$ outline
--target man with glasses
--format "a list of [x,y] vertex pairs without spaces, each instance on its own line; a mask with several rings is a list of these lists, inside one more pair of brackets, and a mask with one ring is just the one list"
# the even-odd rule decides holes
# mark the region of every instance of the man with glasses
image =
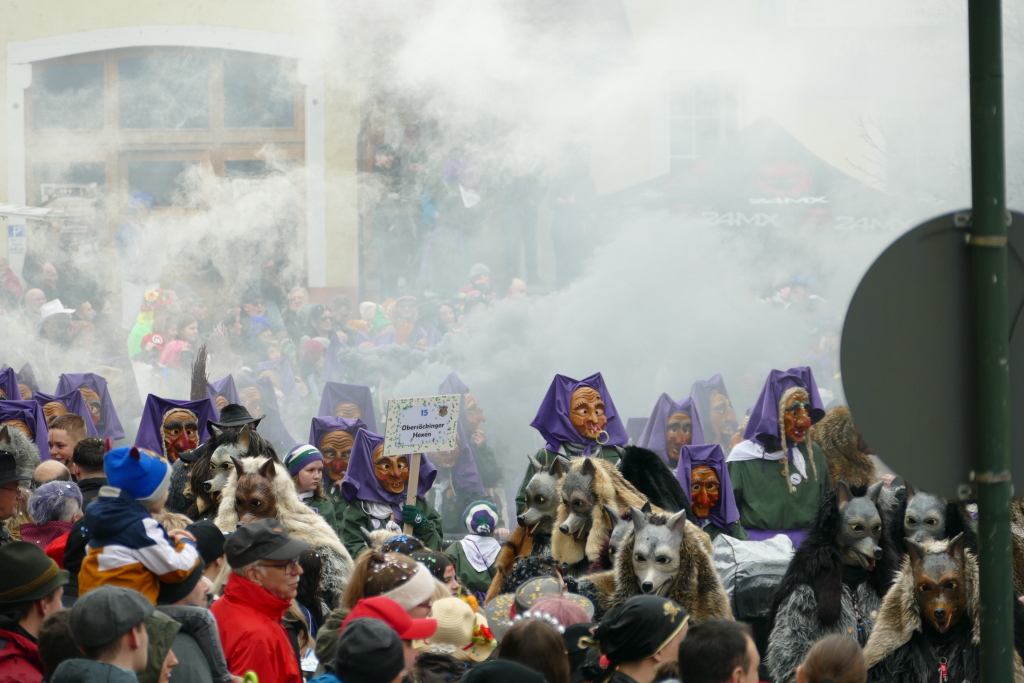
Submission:
[[277,519],[267,518],[240,527],[228,537],[224,547],[226,558],[232,571],[221,598],[210,608],[217,619],[222,644],[230,673],[242,677],[249,671],[255,672],[261,681],[273,681],[283,683],[303,683],[298,660],[282,623],[282,617],[297,592],[302,569],[296,558],[311,545],[291,538]]
[[18,473],[16,459],[12,453],[0,450],[0,546],[11,542],[11,537],[4,523],[16,515],[18,507],[18,503],[24,495],[20,486],[21,481],[30,481],[31,477]]

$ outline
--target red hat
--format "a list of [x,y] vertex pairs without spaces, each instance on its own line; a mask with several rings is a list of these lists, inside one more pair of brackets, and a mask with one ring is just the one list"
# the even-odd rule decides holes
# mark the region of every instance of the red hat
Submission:
[[164,347],[164,340],[161,334],[155,333],[149,333],[142,338],[141,342],[141,346],[144,350],[151,342],[157,350],[163,351]]
[[378,619],[386,623],[399,635],[402,640],[419,640],[431,637],[437,629],[437,622],[433,619],[414,619],[395,601],[382,596],[360,599],[343,622],[341,632],[353,619],[366,618]]

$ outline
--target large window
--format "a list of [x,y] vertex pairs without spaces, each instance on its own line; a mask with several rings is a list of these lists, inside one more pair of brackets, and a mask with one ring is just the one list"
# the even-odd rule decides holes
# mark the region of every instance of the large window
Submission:
[[231,51],[176,48],[129,49],[84,54],[33,64],[33,84],[27,100],[26,171],[30,197],[43,206],[58,197],[94,197],[97,204],[105,208],[103,228],[109,237],[123,220],[126,198],[132,192],[146,192],[155,198],[157,212],[186,213],[202,209],[202,202],[185,191],[199,169],[222,177],[255,179],[304,162],[304,100],[294,60]]
[[739,114],[738,88],[735,79],[727,77],[704,78],[693,76],[677,76],[672,80],[669,90],[669,147],[670,169],[678,170],[711,153],[738,130]]

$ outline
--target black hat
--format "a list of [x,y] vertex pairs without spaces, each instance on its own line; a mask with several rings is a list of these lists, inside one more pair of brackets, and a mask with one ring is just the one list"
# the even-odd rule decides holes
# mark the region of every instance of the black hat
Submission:
[[192,450],[179,454],[179,460],[180,460],[186,463],[193,463],[199,460],[206,452],[209,441],[209,439]]
[[209,564],[224,555],[225,537],[223,532],[210,520],[202,520],[189,525],[184,529],[195,537],[198,551],[204,563]]
[[631,598],[621,605],[607,612],[594,634],[594,639],[599,643],[600,651],[613,665],[645,659],[659,652],[679,633],[689,620],[689,615],[686,610],[671,599],[653,596],[639,595]]
[[391,681],[405,668],[403,644],[396,631],[383,621],[372,618],[353,619],[344,628],[338,641],[336,655],[332,668],[336,676],[347,683],[378,683],[382,681]]
[[251,415],[245,407],[237,404],[227,404],[220,412],[220,422],[215,422],[211,421],[208,423],[221,429],[232,428],[239,428],[251,423],[255,429],[259,423],[266,415],[255,418]]
[[26,475],[22,475],[17,472],[17,461],[13,453],[5,450],[0,450],[0,485],[4,485],[14,481],[30,481],[31,477]]
[[266,518],[239,527],[228,537],[224,548],[228,563],[233,568],[243,567],[262,559],[278,561],[295,559],[305,550],[312,545],[290,537],[279,521],[273,518]]
[[46,597],[68,582],[69,572],[59,568],[56,562],[34,543],[22,541],[16,541],[0,546],[0,567],[4,568],[0,576],[0,605],[38,600]]
[[570,683],[580,683],[588,679],[584,670],[584,665],[596,666],[599,656],[597,650],[591,647],[594,630],[599,626],[595,623],[578,623],[566,627],[562,637],[565,643],[570,669]]
[[160,586],[157,600],[157,604],[162,605],[171,605],[188,596],[203,577],[205,565],[201,559],[198,564],[190,573],[185,580],[177,583],[168,583],[160,582]]
[[500,660],[485,661],[473,667],[462,680],[463,683],[545,683],[545,679],[542,674],[517,662],[498,659]]

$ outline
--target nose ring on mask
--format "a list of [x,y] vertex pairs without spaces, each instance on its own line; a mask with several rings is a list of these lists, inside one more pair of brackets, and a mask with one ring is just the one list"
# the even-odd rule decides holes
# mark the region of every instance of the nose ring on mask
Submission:
[[[610,440],[610,434],[606,430],[602,430],[595,441],[600,445],[606,445]],[[604,437],[604,441],[601,440],[602,435]]]

